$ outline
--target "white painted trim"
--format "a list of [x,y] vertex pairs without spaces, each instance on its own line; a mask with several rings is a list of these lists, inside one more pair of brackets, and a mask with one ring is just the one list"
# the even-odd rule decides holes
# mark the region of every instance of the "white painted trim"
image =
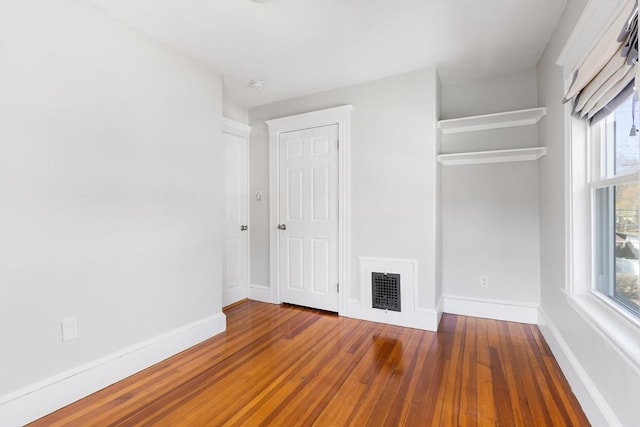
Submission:
[[440,322],[443,314],[444,314],[444,295],[441,295],[437,302],[436,307],[436,314],[437,318],[436,322],[436,326],[435,330],[437,331]]
[[245,139],[247,144],[246,159],[246,168],[247,174],[246,181],[247,185],[246,188],[247,200],[246,211],[247,239],[246,251],[247,269],[246,275],[247,279],[245,294],[248,298],[248,291],[250,279],[251,265],[251,242],[251,236],[252,228],[250,223],[251,213],[251,195],[250,152],[250,136],[251,126],[247,125],[225,117],[222,117],[222,132],[231,135]]
[[640,375],[640,331],[638,320],[606,303],[594,295],[571,295],[565,292],[569,304],[582,318],[625,362],[636,374]]
[[575,72],[582,64],[587,55],[595,45],[601,38],[603,34],[624,7],[627,0],[611,0],[607,1],[597,0],[590,0],[585,7],[578,21],[572,31],[555,63],[563,68],[563,75],[565,79]]
[[443,134],[449,134],[487,130],[532,125],[536,124],[547,112],[545,107],[538,107],[529,109],[496,113],[443,120],[439,120],[437,124]]
[[422,308],[412,313],[403,312],[399,313],[393,311],[373,310],[367,309],[361,306],[359,302],[355,300],[350,300],[348,313],[343,316],[364,320],[423,330],[432,331],[437,331],[440,318],[442,314],[435,310]]
[[565,116],[565,121],[564,168],[564,213],[564,232],[565,249],[564,253],[565,261],[565,289],[572,294],[573,291],[573,271],[574,245],[572,236],[573,232],[573,182],[572,151],[571,124],[566,122],[567,114],[567,110],[568,106],[565,105],[563,112]]
[[[349,299],[344,315],[350,317],[365,320],[431,331],[437,330],[441,314],[436,309],[420,307],[418,303],[420,299],[420,294],[418,268],[418,262],[414,259],[388,258],[360,256],[358,260],[359,270],[359,299]],[[370,281],[370,271],[376,271],[400,274],[403,278],[401,282],[402,312],[388,311],[372,308]]]
[[111,354],[33,384],[0,397],[0,423],[3,427],[22,426],[127,377],[191,347],[226,330],[226,316],[220,312]]
[[[359,256],[358,261],[359,267],[366,263],[388,267],[378,271],[391,272],[399,272],[402,264],[410,266],[412,271],[413,279],[413,310],[419,311],[429,312],[433,310],[422,308],[418,306],[419,294],[419,289],[418,285],[419,281],[418,272],[418,261],[414,259],[399,258],[379,257]],[[363,296],[366,291],[365,289],[360,289],[361,293],[361,297],[360,301],[364,300]]]
[[538,320],[538,304],[516,301],[476,298],[455,295],[445,294],[443,300],[443,311],[447,313],[492,319],[506,321],[510,321],[531,324],[537,324]]
[[570,103],[566,103],[563,110],[565,125],[564,193],[565,197],[565,266],[565,289],[568,293],[577,294],[585,294],[592,283],[592,262],[590,254],[593,248],[591,240],[591,221],[590,192],[588,186],[589,166],[591,162],[591,154],[587,143],[589,130],[584,121],[579,121],[572,117]]
[[280,303],[278,286],[279,280],[278,264],[279,260],[277,252],[279,247],[277,227],[279,219],[278,211],[279,201],[276,201],[276,194],[278,194],[279,182],[278,174],[279,172],[279,166],[278,145],[279,133],[271,130],[269,132],[269,230],[269,257],[270,289],[271,293],[270,300],[273,303]]
[[447,154],[441,154],[437,156],[437,161],[443,165],[466,165],[483,164],[511,162],[532,161],[539,159],[546,154],[546,147],[533,147],[531,148],[510,149],[473,152],[466,152]]
[[278,252],[277,223],[279,223],[278,212],[279,201],[278,182],[278,142],[280,133],[336,124],[338,128],[339,149],[338,154],[338,237],[339,241],[338,256],[338,276],[340,285],[339,300],[339,314],[344,315],[350,288],[350,175],[350,115],[353,105],[345,105],[337,107],[269,120],[265,121],[269,129],[269,169],[270,209],[269,228],[270,250],[269,256],[270,262],[270,287],[272,294],[271,302],[279,303]]
[[249,298],[249,290],[251,286],[251,237],[252,233],[251,214],[251,203],[252,199],[251,186],[251,175],[250,152],[250,144],[251,142],[249,133],[247,136],[247,154],[246,159],[247,181],[247,201],[246,212],[247,218],[246,223],[248,227],[247,234],[247,246],[246,250],[247,256],[247,262],[246,264],[247,272],[246,276],[247,280],[247,298]]
[[609,185],[632,182],[640,178],[640,173],[634,173],[620,177],[600,180],[593,184],[590,179],[598,165],[600,147],[589,139],[598,137],[585,122],[572,118],[570,102],[564,105],[565,135],[565,249],[565,287],[561,290],[566,296],[568,303],[592,330],[600,336],[610,349],[616,352],[631,369],[640,375],[640,321],[612,304],[593,290],[596,251],[594,229],[593,189]]
[[252,300],[269,303],[274,303],[273,298],[273,293],[270,287],[258,285],[251,284],[249,285],[248,298]]
[[[433,268],[428,268],[428,276],[433,279],[433,284],[429,288],[430,295],[433,299],[436,316],[436,322],[434,330],[437,331],[443,312],[443,271],[442,273],[443,259],[442,244],[443,240],[442,235],[443,231],[442,220],[442,166],[437,160],[438,153],[441,151],[442,143],[442,133],[434,126],[432,133],[435,142],[434,146],[430,149],[431,153],[436,159],[431,177],[435,186],[435,191],[430,205],[434,216],[434,220],[431,225],[431,229],[434,237],[434,251]],[[441,86],[437,70],[435,70],[435,103],[436,117],[440,117],[441,93]]]
[[610,427],[622,427],[622,424],[586,371],[559,331],[542,308],[539,308],[539,327],[554,356],[581,405],[585,413],[590,420],[604,419]]
[[245,138],[249,138],[251,129],[251,126],[223,117],[222,120],[222,132]]
[[335,124],[345,120],[348,120],[352,109],[352,105],[344,105],[336,107],[304,113],[264,121],[268,126],[270,132],[274,132],[279,133]]
[[604,188],[609,186],[618,185],[637,182],[640,181],[640,171],[623,175],[619,175],[614,177],[608,178],[603,178],[589,184],[590,188],[593,189]]

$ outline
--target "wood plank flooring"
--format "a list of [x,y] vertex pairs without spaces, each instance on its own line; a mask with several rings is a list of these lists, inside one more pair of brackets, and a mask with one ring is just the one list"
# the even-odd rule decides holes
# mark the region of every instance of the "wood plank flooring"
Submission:
[[184,352],[34,422],[34,426],[378,426],[588,426],[588,422],[541,334],[537,326],[444,314],[438,333],[429,332],[345,318],[315,310],[285,305],[280,306],[249,301],[227,309],[227,331]]

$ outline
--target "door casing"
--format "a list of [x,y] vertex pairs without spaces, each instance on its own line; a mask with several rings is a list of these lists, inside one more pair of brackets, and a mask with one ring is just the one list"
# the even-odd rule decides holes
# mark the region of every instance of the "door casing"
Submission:
[[[247,143],[246,168],[247,173],[246,180],[247,189],[246,190],[247,197],[246,210],[246,224],[249,225],[250,211],[250,180],[249,157],[249,138],[251,127],[227,118],[222,118],[222,133],[246,139]],[[245,297],[248,296],[249,291],[250,273],[250,237],[251,227],[249,226],[246,232],[246,248],[244,252],[247,279],[243,286],[245,287],[244,292]],[[222,296],[223,306],[224,304],[227,283],[223,283],[222,288],[223,295]],[[227,255],[225,253],[225,260]]]
[[279,200],[279,141],[281,133],[323,126],[338,125],[338,139],[339,143],[338,158],[338,274],[339,283],[338,310],[339,315],[346,315],[347,302],[350,291],[350,241],[349,237],[350,199],[350,175],[349,171],[350,137],[350,115],[353,105],[343,105],[337,107],[269,120],[265,121],[269,128],[269,177],[270,199],[269,235],[270,243],[270,287],[273,303],[280,303],[278,262],[279,252],[279,241],[277,233]]

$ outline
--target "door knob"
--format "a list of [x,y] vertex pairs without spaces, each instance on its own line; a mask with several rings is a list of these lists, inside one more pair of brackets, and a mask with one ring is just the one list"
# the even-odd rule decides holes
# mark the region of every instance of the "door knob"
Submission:
[[241,225],[240,230],[242,231],[246,231],[248,228],[248,226],[246,225]]
[[280,224],[276,227],[280,230],[286,230],[287,226],[286,228],[286,224]]

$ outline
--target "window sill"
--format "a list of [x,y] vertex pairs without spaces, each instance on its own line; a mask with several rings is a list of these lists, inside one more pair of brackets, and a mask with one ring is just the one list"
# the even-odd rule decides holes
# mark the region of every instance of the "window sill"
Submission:
[[580,315],[628,364],[633,369],[640,375],[640,322],[623,315],[596,296],[591,294],[570,294],[563,290],[567,298],[569,305],[573,307]]

